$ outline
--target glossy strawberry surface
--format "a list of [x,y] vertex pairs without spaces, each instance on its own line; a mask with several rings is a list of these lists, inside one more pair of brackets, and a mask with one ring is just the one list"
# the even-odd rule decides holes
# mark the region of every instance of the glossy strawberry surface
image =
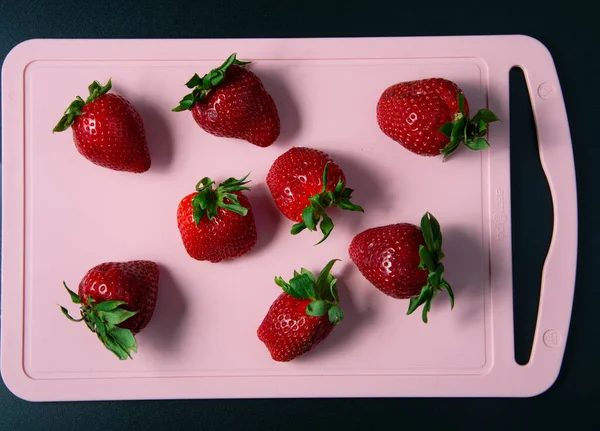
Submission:
[[83,106],[81,114],[74,119],[72,130],[75,145],[80,154],[96,165],[118,171],[124,171],[140,173],[150,170],[151,160],[142,118],[130,102],[120,95],[108,93]]
[[260,147],[267,147],[274,143],[280,133],[280,120],[274,100],[264,87],[257,75],[243,67],[232,64],[227,70],[225,81],[211,90],[203,100],[196,102],[192,109],[193,118],[202,129],[215,136],[242,139]]
[[419,294],[422,287],[427,284],[428,272],[419,268],[420,261],[419,250],[420,245],[426,246],[420,227],[407,223],[399,223],[390,225],[376,227],[365,230],[354,237],[349,247],[349,254],[351,259],[365,278],[378,289],[387,295],[394,298],[405,299]]
[[330,334],[334,327],[326,314],[318,317],[306,315],[306,307],[312,301],[308,299],[298,299],[284,292],[272,303],[257,332],[258,338],[265,344],[273,360],[281,362],[287,362],[309,351],[325,339]]
[[[389,87],[381,94],[376,110],[378,124],[383,133],[410,151],[423,156],[433,156],[440,155],[441,150],[450,142],[450,138],[438,130],[445,124],[455,121],[461,113],[458,103],[458,93],[463,94],[462,90],[452,81],[441,78],[431,78],[429,79],[417,80],[398,83]],[[468,101],[464,99],[464,114],[469,115]]]

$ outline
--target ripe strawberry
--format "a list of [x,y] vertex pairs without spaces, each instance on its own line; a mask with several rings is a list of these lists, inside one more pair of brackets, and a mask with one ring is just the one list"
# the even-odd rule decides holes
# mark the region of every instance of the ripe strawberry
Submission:
[[330,234],[334,226],[333,222],[326,212],[327,207],[336,206],[345,210],[364,212],[363,207],[353,204],[350,200],[353,190],[345,186],[346,180],[343,170],[325,152],[312,148],[294,147],[277,157],[267,174],[267,184],[276,205],[287,218],[296,222],[291,229],[292,234],[297,234],[306,228],[314,232],[322,217],[320,228],[324,236],[318,244],[324,241]]
[[193,118],[202,129],[215,136],[242,139],[260,147],[267,147],[274,143],[280,133],[280,121],[277,109],[274,101],[263,85],[260,79],[252,72],[246,69],[245,65],[251,63],[238,61],[234,52],[220,67],[212,70],[201,78],[196,73],[185,85],[193,90],[191,94],[186,95],[172,111],[177,112],[191,109]]
[[489,143],[484,138],[489,123],[500,120],[495,114],[487,109],[480,109],[472,119],[469,116],[469,104],[459,86],[453,82],[442,78],[425,79],[398,83],[387,88],[381,95],[377,105],[377,121],[382,131],[389,137],[410,151],[423,156],[434,156],[443,154],[443,161],[457,149],[462,141],[471,150],[481,150],[489,147]]
[[349,247],[350,258],[365,278],[378,289],[388,296],[399,299],[411,298],[407,314],[414,312],[419,306],[424,304],[422,315],[423,321],[427,324],[427,314],[431,307],[431,303],[441,289],[446,289],[449,295],[452,309],[454,305],[454,296],[450,284],[443,278],[444,266],[440,262],[444,256],[442,249],[442,235],[439,223],[429,212],[422,217],[420,227],[409,223],[392,224],[367,229],[354,237]]
[[101,342],[121,360],[131,358],[131,350],[137,353],[137,343],[134,335],[140,332],[150,321],[153,315],[157,299],[159,274],[159,266],[151,261],[138,260],[123,262],[107,262],[99,264],[88,271],[80,282],[77,294],[71,290],[63,283],[73,302],[81,305],[80,313],[82,318],[76,319],[70,316],[66,308],[60,307],[64,315],[72,321],[78,322],[83,320],[92,332],[96,333]]
[[280,277],[275,277],[275,283],[284,290],[272,304],[257,331],[258,338],[265,344],[273,360],[281,362],[287,362],[309,351],[326,338],[337,324],[343,320],[344,315],[339,305],[339,298],[337,288],[337,280],[330,272],[337,259],[333,259],[325,267],[316,278],[311,272],[302,267],[300,274],[294,270],[294,277],[287,283]]
[[74,143],[79,153],[96,165],[118,171],[127,171],[137,173],[142,173],[150,169],[151,160],[142,119],[131,103],[122,96],[108,92],[112,85],[110,79],[104,88],[96,80],[88,87],[90,94],[85,102],[79,95],[66,110],[65,114],[54,128],[52,132],[60,132],[72,127]]
[[240,180],[231,177],[219,185],[215,190],[212,186],[215,182],[206,176],[196,186],[196,191],[186,196],[180,201],[177,212],[177,224],[186,250],[192,258],[203,261],[207,260],[214,263],[227,259],[237,258],[250,251],[256,243],[257,235],[254,217],[250,202],[242,191],[251,189],[245,186],[247,175]]

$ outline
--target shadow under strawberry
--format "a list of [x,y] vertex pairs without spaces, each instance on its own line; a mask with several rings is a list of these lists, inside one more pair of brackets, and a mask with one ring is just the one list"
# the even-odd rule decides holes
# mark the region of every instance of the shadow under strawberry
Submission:
[[184,323],[187,312],[187,302],[182,289],[170,270],[165,265],[159,264],[161,277],[160,284],[160,288],[156,306],[152,320],[144,332],[138,336],[139,344],[148,345],[152,345],[157,350],[171,354],[177,354],[182,347],[178,334],[180,329]]
[[[359,157],[352,157],[341,151],[329,151],[330,155],[343,170],[346,176],[348,185],[353,189],[353,200],[361,205],[367,214],[370,209],[377,208],[383,210],[389,209],[393,201],[402,197],[397,194],[397,189],[393,190],[394,194],[393,196],[388,192],[392,189],[377,181],[377,175],[365,164],[360,162]],[[346,217],[352,217],[353,223],[359,224],[365,218],[363,214],[346,211],[338,211],[336,215],[336,219],[341,220]]]
[[140,100],[135,102],[137,110],[142,118],[145,130],[152,163],[150,170],[164,171],[170,166],[174,156],[174,146],[172,129],[165,117],[149,100]]
[[[446,269],[446,276],[452,285],[455,297],[456,306],[453,312],[457,313],[459,318],[466,324],[474,323],[476,317],[480,315],[483,305],[480,300],[482,296],[481,292],[487,282],[486,279],[488,272],[481,257],[484,253],[481,240],[477,235],[459,226],[445,226],[444,231],[444,251],[446,255],[444,262]],[[437,307],[448,308],[448,304],[443,301],[438,302],[434,301],[432,309],[433,314]]]
[[287,85],[279,74],[269,70],[261,70],[260,73],[261,80],[265,88],[271,95],[277,107],[280,119],[280,135],[274,144],[291,142],[296,136],[301,128],[301,120],[298,108],[290,91]]
[[273,202],[270,192],[264,183],[259,183],[252,188],[251,192],[248,193],[248,198],[250,201],[254,212],[257,232],[257,241],[254,249],[249,253],[258,253],[267,248],[272,241],[279,233],[279,227],[281,226],[282,218],[281,214]]

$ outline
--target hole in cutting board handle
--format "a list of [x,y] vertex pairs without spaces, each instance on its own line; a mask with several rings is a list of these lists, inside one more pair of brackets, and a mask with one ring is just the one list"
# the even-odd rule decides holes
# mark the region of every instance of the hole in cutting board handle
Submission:
[[510,116],[511,216],[512,223],[513,301],[515,360],[520,365],[526,365],[530,360],[540,297],[542,271],[552,236],[553,213],[552,200],[548,183],[541,165],[538,147],[538,141],[529,92],[523,71],[520,67],[512,67],[509,77]]

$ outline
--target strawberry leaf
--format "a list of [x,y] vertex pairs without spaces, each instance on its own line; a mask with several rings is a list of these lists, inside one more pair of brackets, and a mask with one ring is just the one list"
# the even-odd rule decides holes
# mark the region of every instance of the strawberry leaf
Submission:
[[[339,196],[343,194],[344,192],[344,185],[345,187],[344,181],[340,178],[337,183],[336,186],[334,193],[334,195],[338,195]],[[350,194],[352,190],[350,189],[345,189],[350,191],[349,192]],[[349,198],[349,193],[348,196]]]
[[192,78],[185,84],[188,88],[192,89],[196,87],[201,84],[202,80],[199,76],[198,74],[194,74]]
[[312,231],[316,230],[315,219],[314,215],[315,211],[315,206],[313,205],[309,205],[303,210],[302,214],[302,218],[307,229],[311,230]]
[[[331,283],[337,281],[330,272],[334,264],[340,259],[331,259],[327,264],[321,271],[316,281],[317,290],[319,293],[319,297],[325,299],[329,299],[336,302],[339,302],[339,299],[335,300],[335,295],[331,291]],[[329,296],[331,292],[331,297]]]
[[457,94],[460,113],[455,121],[444,123],[438,131],[451,138],[444,148],[439,152],[443,155],[443,161],[446,161],[453,152],[459,147],[461,142],[470,149],[475,150],[482,150],[487,148],[491,145],[483,138],[487,132],[487,128],[489,123],[497,121],[501,121],[496,114],[487,109],[480,109],[471,120],[465,112],[465,96],[461,93]]
[[419,268],[422,269],[434,270],[435,268],[435,262],[428,248],[421,245],[420,244],[419,251],[420,261]]
[[115,325],[119,324],[125,321],[136,314],[138,312],[130,311],[120,308],[110,311],[98,311],[98,314],[101,319],[106,322]]
[[106,348],[115,354],[119,359],[124,360],[132,357],[130,352],[132,351],[137,352],[137,343],[133,334],[130,330],[108,324],[106,334],[98,334],[98,338],[102,341]]
[[443,124],[439,130],[439,131],[448,137],[451,137],[452,132],[453,128],[453,122],[448,122],[444,124]]
[[216,189],[212,186],[216,183],[208,177],[205,177],[198,182],[196,186],[197,193],[191,201],[195,223],[197,227],[205,215],[211,220],[218,216],[218,208],[222,208],[228,211],[244,216],[248,214],[248,209],[240,204],[238,197],[234,192],[246,190],[250,190],[250,188],[246,187],[248,174],[241,179],[229,178],[217,186]]
[[431,286],[428,284],[422,287],[422,289],[418,297],[414,297],[410,298],[409,304],[409,308],[407,314],[408,315],[412,314],[416,309],[430,299],[432,295],[433,291]]
[[308,304],[306,308],[306,314],[310,316],[319,317],[323,316],[328,313],[329,306],[327,302],[323,300],[315,300]]
[[333,305],[329,308],[328,313],[328,317],[330,322],[334,325],[336,325],[340,323],[344,318],[344,314],[341,308],[337,305]]
[[325,213],[323,213],[323,219],[320,224],[320,229],[323,234],[322,238],[316,245],[320,244],[328,238],[334,227],[334,225],[332,219]]
[[500,119],[495,113],[490,110],[483,108],[482,108],[474,116],[472,121],[475,123],[479,123],[480,120],[488,124],[493,122],[500,121]]
[[89,317],[91,322],[92,322],[95,329],[94,330],[97,334],[102,335],[102,336],[106,334],[106,326],[105,322],[101,319],[99,315],[94,312],[87,313],[87,317]]
[[77,304],[81,304],[82,302],[81,298],[74,292],[68,288],[68,287],[64,281],[63,280],[63,285],[69,294],[73,303]]
[[429,213],[426,213],[428,223],[430,225],[433,238],[432,250],[435,252],[441,250],[442,242],[442,237],[441,228],[438,220]]
[[333,278],[329,283],[329,286],[331,297],[334,303],[339,303],[340,300],[338,291],[337,286],[337,279]]
[[322,192],[320,192],[325,194],[328,181],[328,170],[330,162],[327,162],[325,165],[322,177]]
[[316,283],[316,280],[312,272],[308,270],[305,268],[301,268],[301,274],[305,274],[306,275],[315,283]]
[[123,349],[121,345],[115,341],[113,337],[109,336],[99,336],[100,341],[104,344],[106,348],[112,352],[121,360],[125,360],[131,357],[127,350]]
[[95,307],[97,311],[109,312],[114,310],[118,308],[118,307],[122,305],[127,304],[125,301],[111,300],[107,301],[105,301],[98,303]]
[[303,222],[299,222],[299,223],[294,224],[291,229],[291,234],[294,235],[295,235],[306,229],[307,225]]
[[445,161],[459,146],[461,141],[459,140],[452,140],[440,151],[443,156],[443,160]]
[[340,261],[340,259],[331,259],[326,265],[320,272],[317,281],[317,285],[321,285],[327,284],[333,279],[329,277],[333,277],[330,273],[330,272],[334,265],[337,261]]
[[444,270],[444,268],[442,264],[438,264],[434,271],[430,272],[428,275],[428,282],[433,288],[438,290],[440,289],[440,285]]
[[106,85],[102,86],[98,81],[94,81],[88,88],[89,94],[88,98],[86,100],[86,104],[89,104],[108,92],[112,87],[111,79],[109,79]]
[[423,321],[427,323],[428,319],[427,315],[431,308],[432,301],[442,289],[446,290],[449,294],[452,308],[454,307],[454,296],[450,285],[444,278],[444,266],[440,261],[445,257],[442,248],[442,234],[440,225],[437,219],[427,211],[421,219],[421,229],[424,241],[426,246],[420,245],[419,250],[420,262],[419,269],[428,271],[427,285],[423,286],[418,296],[410,298],[407,314],[412,314],[419,306],[423,305],[422,316]]
[[450,285],[447,281],[442,279],[441,283],[441,287],[446,290],[449,296],[451,305],[451,309],[455,308],[454,307],[454,295],[452,289]]
[[428,312],[429,312],[431,308],[432,298],[430,298],[426,301],[425,302],[422,311],[422,319],[424,323],[428,323]]
[[74,322],[79,322],[83,320],[83,317],[79,319],[76,319],[71,316],[66,308],[62,306],[60,306],[60,308],[63,314],[70,320]]
[[278,276],[276,276],[274,280],[276,284],[280,287],[288,294],[292,296],[294,296],[292,292],[292,290],[291,286],[280,277]]
[[112,337],[123,349],[128,351],[132,350],[137,353],[137,343],[135,338],[131,331],[125,328],[113,327],[109,332]]
[[320,272],[317,278],[311,272],[302,267],[300,272],[294,270],[294,277],[287,283],[280,277],[275,277],[275,283],[291,296],[298,299],[309,299],[313,300],[306,307],[306,314],[312,316],[320,316],[329,315],[329,320],[336,325],[343,317],[343,313],[339,306],[339,296],[337,290],[337,280],[330,272],[333,266],[338,259],[332,259],[327,264]]
[[292,278],[289,283],[291,289],[290,290],[292,296],[298,299],[316,299],[316,287],[314,282],[307,275],[301,274],[300,276]]
[[[480,119],[477,124],[478,124],[478,134],[485,133],[487,130],[487,123],[481,119]],[[475,122],[475,118],[473,121]]]
[[422,234],[428,249],[433,251],[434,247],[433,245],[434,243],[434,236],[432,227],[429,216],[429,213],[425,213],[422,218],[420,224]]
[[478,137],[473,140],[470,140],[466,141],[466,146],[472,150],[481,150],[490,147],[489,143],[483,138],[482,137]]
[[466,117],[462,116],[454,122],[453,128],[450,136],[451,140],[458,140],[460,141],[463,137],[465,133],[466,119]]

